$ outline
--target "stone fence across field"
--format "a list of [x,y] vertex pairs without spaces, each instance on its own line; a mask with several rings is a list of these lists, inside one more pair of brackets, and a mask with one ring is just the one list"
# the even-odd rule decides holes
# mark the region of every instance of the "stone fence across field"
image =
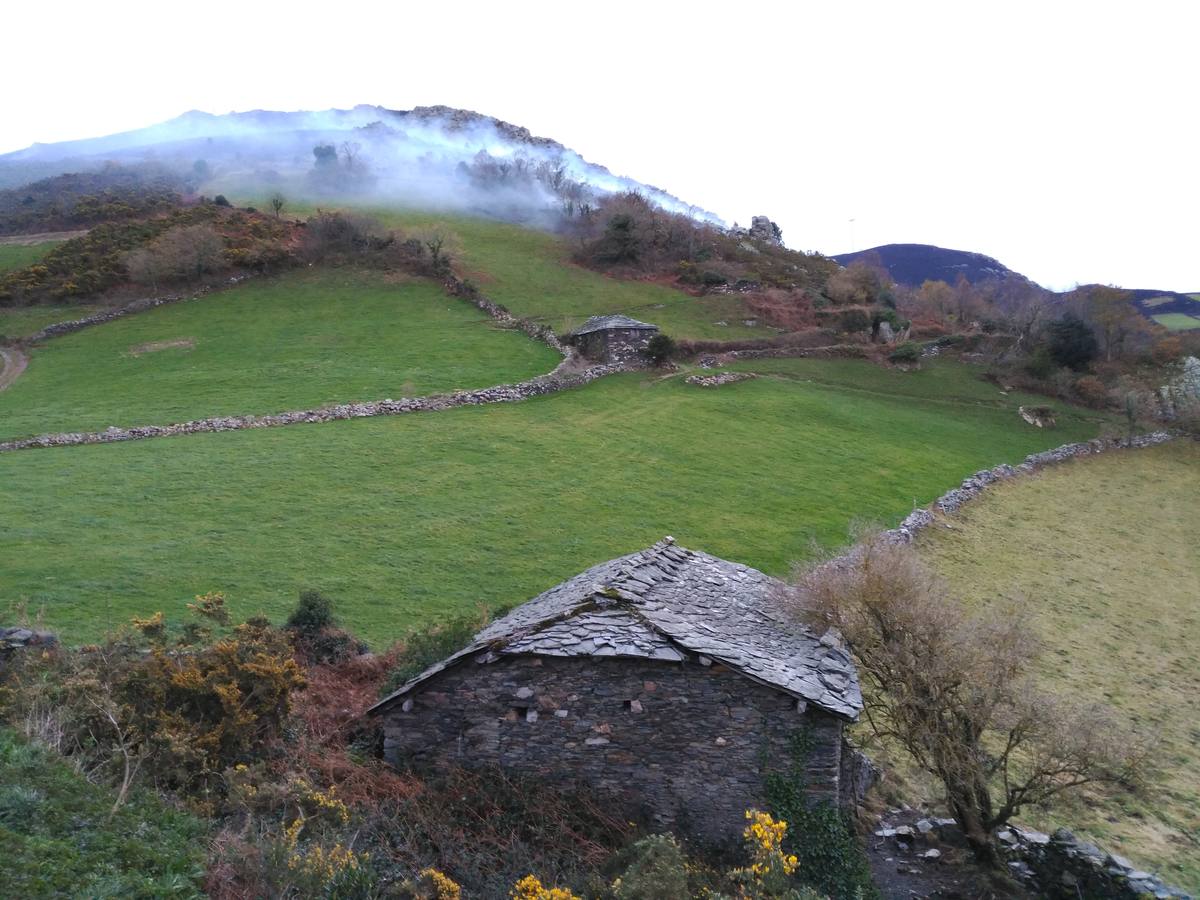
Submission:
[[419,412],[432,412],[473,405],[514,402],[585,385],[601,377],[630,369],[620,365],[600,365],[575,373],[557,372],[515,384],[427,397],[391,399],[264,415],[218,416],[167,425],[149,425],[124,428],[110,427],[104,431],[48,434],[0,443],[0,452],[89,444],[111,443],[179,435],[220,432]]
[[990,469],[979,471],[963,480],[961,485],[945,493],[928,506],[914,510],[896,528],[885,532],[885,536],[893,540],[905,543],[911,542],[917,534],[935,521],[935,512],[952,513],[969,501],[977,497],[992,485],[1019,475],[1031,474],[1047,466],[1112,450],[1144,448],[1164,443],[1175,438],[1171,432],[1157,431],[1126,440],[1114,439],[1094,439],[1089,441],[1066,444],[1050,450],[1029,455],[1017,466],[1003,464]]

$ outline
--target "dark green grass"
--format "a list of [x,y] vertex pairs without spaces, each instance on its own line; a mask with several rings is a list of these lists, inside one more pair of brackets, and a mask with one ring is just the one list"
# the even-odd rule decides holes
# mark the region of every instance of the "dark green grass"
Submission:
[[195,593],[224,589],[239,615],[261,610],[281,621],[303,587],[316,587],[337,599],[344,623],[377,645],[452,613],[524,600],[593,563],[646,546],[668,533],[692,546],[782,575],[814,545],[840,545],[856,517],[892,523],[976,470],[1096,433],[1098,423],[1067,416],[1059,429],[1041,432],[1020,422],[1008,397],[994,405],[946,399],[952,386],[974,392],[971,370],[951,364],[929,381],[855,362],[838,365],[842,378],[877,384],[878,392],[767,377],[709,390],[686,385],[681,376],[622,375],[576,390],[521,403],[436,413],[0,455],[0,603],[25,599],[71,642],[96,638],[107,628],[159,609],[178,620]]
[[57,756],[26,743],[9,730],[0,728],[0,845],[3,849],[0,872],[0,892],[6,898],[200,898],[204,859],[203,828],[194,817],[168,808],[149,793],[135,788],[128,802],[109,818],[116,792],[89,782]]
[[[277,279],[254,281],[195,301],[165,306],[48,341],[33,350],[28,370],[0,398],[0,437],[9,438],[56,431],[99,430],[111,425],[161,424],[220,414],[266,413],[354,401],[419,395],[521,380],[551,370],[560,358],[551,349],[515,331],[499,331],[488,317],[465,301],[447,296],[439,285],[424,281],[389,283],[380,275],[347,270],[298,271]],[[167,346],[182,341],[193,346]]]
[[12,244],[0,243],[0,273],[18,269],[33,264],[41,259],[60,242],[56,240],[33,244]]

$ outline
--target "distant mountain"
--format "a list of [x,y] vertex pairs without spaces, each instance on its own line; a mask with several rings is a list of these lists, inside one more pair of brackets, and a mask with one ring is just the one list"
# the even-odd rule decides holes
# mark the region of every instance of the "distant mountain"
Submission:
[[481,213],[522,222],[535,222],[609,194],[637,191],[661,207],[723,226],[718,216],[687,203],[659,188],[613,173],[554,140],[533,135],[528,129],[479,113],[442,106],[398,110],[362,105],[350,109],[317,111],[254,111],[217,115],[193,110],[167,122],[108,136],[32,146],[0,156],[0,188],[14,187],[66,172],[98,171],[111,161],[127,166],[147,165],[193,176],[198,191],[254,197],[280,189],[291,199],[354,195],[362,198],[421,208]]
[[924,244],[888,244],[861,251],[836,255],[831,257],[844,266],[860,260],[883,266],[897,283],[917,287],[927,280],[942,280],[952,285],[961,275],[972,284],[988,281],[1016,279],[1033,285],[1028,278],[1011,270],[995,259],[978,253],[950,249]]

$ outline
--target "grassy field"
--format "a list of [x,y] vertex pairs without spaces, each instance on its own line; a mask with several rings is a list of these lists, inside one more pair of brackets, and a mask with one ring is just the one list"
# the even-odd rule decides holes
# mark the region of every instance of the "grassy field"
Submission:
[[60,242],[56,241],[48,241],[43,243],[30,244],[0,243],[0,273],[18,269],[33,264],[41,259]]
[[1002,485],[952,519],[953,529],[931,529],[921,541],[922,552],[969,602],[982,604],[998,598],[1021,596],[1033,601],[1045,650],[1038,676],[1081,702],[1102,701],[1115,705],[1135,728],[1157,738],[1163,779],[1144,796],[1100,791],[1026,818],[1046,827],[1068,824],[1113,851],[1159,868],[1168,880],[1190,890],[1200,888],[1200,443],[1180,441],[1159,448],[1110,454],[1049,469],[1038,476]]
[[495,329],[487,316],[464,301],[446,296],[440,286],[423,280],[388,284],[382,276],[347,270],[297,271],[280,278],[248,283],[195,301],[165,306],[48,341],[33,350],[28,370],[0,397],[0,439],[53,431],[96,430],[112,425],[165,423],[218,414],[274,412],[350,401],[421,395],[519,380],[551,370],[560,358],[550,348],[519,333]]
[[1190,315],[1182,313],[1165,313],[1152,316],[1154,321],[1172,331],[1178,331],[1189,330],[1200,328],[1200,319]]
[[[852,363],[839,364],[826,385],[779,376],[705,390],[652,373],[615,376],[585,388],[515,404],[426,414],[0,455],[0,603],[25,599],[71,642],[91,639],[132,616],[161,609],[177,619],[195,593],[225,589],[238,612],[284,616],[302,587],[317,587],[338,599],[345,623],[377,645],[453,612],[522,601],[595,562],[642,547],[671,532],[683,543],[782,574],[814,544],[840,545],[855,517],[894,522],[974,470],[1096,432],[1097,421],[1066,416],[1054,432],[1028,428],[1013,411],[1018,399],[999,396],[992,404],[947,399],[946,383],[974,392],[972,370],[948,362],[929,380]],[[864,393],[857,385],[874,380],[878,390]]]

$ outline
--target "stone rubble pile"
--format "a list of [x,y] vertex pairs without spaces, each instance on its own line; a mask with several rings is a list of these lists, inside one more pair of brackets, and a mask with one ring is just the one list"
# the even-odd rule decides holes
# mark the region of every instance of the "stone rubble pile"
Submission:
[[1010,870],[1040,896],[1065,900],[1082,897],[1104,900],[1138,900],[1145,897],[1160,900],[1192,900],[1191,895],[1167,885],[1156,875],[1139,869],[1128,860],[1077,838],[1068,830],[1060,829],[1049,835],[1015,826],[997,832],[997,837],[1007,857]]
[[706,388],[716,387],[727,384],[739,382],[757,377],[754,373],[725,372],[714,375],[695,375],[689,376],[685,379],[686,383]]

